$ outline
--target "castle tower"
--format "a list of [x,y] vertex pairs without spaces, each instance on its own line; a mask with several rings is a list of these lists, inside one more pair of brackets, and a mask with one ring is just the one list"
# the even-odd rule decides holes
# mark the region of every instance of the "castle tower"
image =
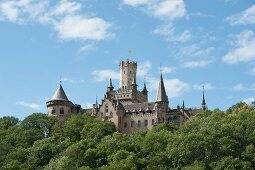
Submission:
[[167,113],[169,109],[168,110],[168,106],[169,102],[168,97],[166,94],[164,83],[162,74],[161,74],[158,88],[156,102],[161,111],[159,112],[163,113]]
[[137,64],[136,62],[127,60],[128,61],[121,61],[120,64],[120,88],[124,90],[127,89],[131,89],[132,87],[132,81],[134,80],[136,81]]
[[164,83],[162,73],[161,75],[158,88],[156,102],[161,102],[166,103],[170,102],[168,100],[168,96],[166,94]]
[[202,100],[201,107],[202,105],[202,109],[204,112],[207,108],[207,107],[204,94],[204,85],[203,87],[203,91]]
[[46,103],[48,110],[48,116],[55,116],[59,118],[61,120],[65,120],[70,117],[73,111],[73,106],[74,106],[72,102],[68,100],[60,81],[60,84],[58,88],[53,96],[51,100],[47,101]]
[[143,93],[146,97],[146,101],[148,101],[148,91],[146,86],[146,82],[144,82],[144,87],[142,91],[142,95]]

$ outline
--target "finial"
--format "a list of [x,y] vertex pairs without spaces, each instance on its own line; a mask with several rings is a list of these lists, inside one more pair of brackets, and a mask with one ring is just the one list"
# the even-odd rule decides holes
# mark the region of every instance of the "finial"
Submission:
[[163,70],[162,69],[162,64],[160,62],[160,74],[162,75]]

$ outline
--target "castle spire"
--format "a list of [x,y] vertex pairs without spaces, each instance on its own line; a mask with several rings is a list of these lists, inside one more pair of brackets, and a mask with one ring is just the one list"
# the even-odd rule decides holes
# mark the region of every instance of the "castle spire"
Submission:
[[52,100],[64,100],[69,101],[67,97],[61,84],[61,80],[58,88],[54,94],[52,98]]
[[96,95],[96,105],[95,103],[96,107],[97,108],[98,108],[98,104],[97,97]]
[[148,92],[146,85],[146,80],[144,83],[144,87],[142,91],[143,92]]
[[184,100],[183,101],[182,108],[184,111],[185,107]]
[[207,107],[204,94],[204,87],[203,85],[203,90],[202,101],[201,106],[202,104],[202,109],[204,112],[207,108]]
[[113,87],[112,83],[112,79],[110,78],[108,87]]
[[162,73],[161,74],[161,75],[158,88],[156,102],[167,102],[168,104],[168,98],[166,94],[164,83]]
[[110,77],[108,88],[107,86],[107,91],[113,91],[114,88],[112,84],[112,79]]

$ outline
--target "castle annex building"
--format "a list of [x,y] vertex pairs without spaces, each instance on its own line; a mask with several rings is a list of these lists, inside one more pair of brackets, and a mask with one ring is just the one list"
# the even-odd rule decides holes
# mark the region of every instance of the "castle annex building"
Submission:
[[100,104],[96,102],[91,109],[82,109],[80,105],[74,104],[70,101],[68,99],[61,84],[50,101],[46,102],[49,116],[57,116],[59,119],[64,120],[68,119],[72,114],[80,114],[85,113],[93,115],[103,121],[112,121],[116,126],[118,131],[120,132],[129,134],[140,130],[145,131],[151,130],[153,126],[159,123],[166,122],[170,122],[174,123],[178,126],[189,118],[206,109],[206,103],[203,90],[202,103],[202,108],[185,108],[184,101],[182,107],[178,106],[175,108],[169,108],[169,100],[165,88],[162,73],[160,77],[156,99],[153,103],[148,101],[148,92],[145,82],[142,90],[137,89],[136,75],[137,71],[137,62],[127,60],[127,61],[120,61],[120,87],[116,89],[113,86],[111,78],[105,94]]

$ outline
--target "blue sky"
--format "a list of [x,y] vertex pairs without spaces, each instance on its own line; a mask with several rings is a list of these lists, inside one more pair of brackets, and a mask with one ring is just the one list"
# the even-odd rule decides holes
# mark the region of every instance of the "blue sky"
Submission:
[[200,107],[202,94],[201,87],[205,86],[206,99],[209,109],[219,108],[223,110],[240,101],[252,102],[255,98],[255,0],[139,0],[63,0],[57,1],[43,0],[0,0],[0,110],[0,116],[12,115],[21,119],[34,112],[47,112],[45,102],[52,97],[61,79],[64,88],[70,100],[85,107],[91,106],[97,96],[102,99],[110,76],[116,89],[119,85],[119,70],[118,65],[119,61],[128,59],[138,61],[138,88],[142,89],[145,78],[149,92],[149,98],[152,102],[156,96],[157,85],[159,78],[161,64],[167,92],[170,100],[170,107],[174,108],[184,100],[187,107]]

